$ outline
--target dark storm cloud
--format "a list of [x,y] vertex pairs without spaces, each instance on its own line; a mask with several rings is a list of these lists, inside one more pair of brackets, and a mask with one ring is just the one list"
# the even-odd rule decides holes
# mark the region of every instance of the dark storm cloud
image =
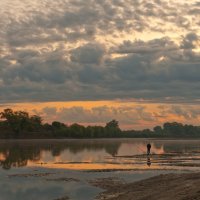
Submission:
[[[169,3],[163,0],[150,1],[94,0],[83,1],[77,0],[42,1],[37,0],[29,4],[14,0],[4,13],[0,8],[0,23],[3,27],[0,31],[0,38],[2,42],[0,48],[0,98],[1,102],[12,101],[53,101],[76,100],[93,100],[123,98],[134,98],[161,101],[167,98],[176,99],[184,98],[190,101],[200,98],[200,77],[200,55],[198,51],[200,40],[199,34],[196,30],[199,22],[197,18],[199,6],[198,2],[188,3],[173,2]],[[142,38],[145,33],[153,34],[157,32],[161,35],[147,41],[141,38],[136,40],[138,33]],[[15,3],[19,3],[19,10],[13,11]],[[176,29],[178,37],[172,37]],[[168,37],[160,37],[164,35],[168,34]],[[121,39],[127,37],[131,40]]]
[[[23,99],[32,99],[45,101],[46,98],[50,100],[57,100],[58,97],[61,100],[75,100],[79,99],[84,100],[88,99],[100,99],[129,98],[162,99],[169,96],[173,97],[198,98],[200,94],[199,92],[199,65],[200,59],[199,55],[188,49],[179,49],[173,42],[163,38],[164,39],[146,42],[138,42],[131,44],[125,42],[119,46],[119,49],[125,48],[127,43],[127,48],[131,54],[119,58],[115,58],[106,60],[102,60],[104,53],[100,45],[88,44],[77,49],[71,52],[72,62],[66,61],[61,51],[48,54],[43,58],[37,51],[23,51],[16,53],[14,59],[18,60],[18,63],[5,71],[2,77],[4,81],[5,85],[0,88],[3,93],[1,100],[7,97],[18,100],[23,96]],[[188,39],[188,34],[183,40],[183,45]],[[159,49],[152,49],[152,45]],[[141,52],[140,44],[143,49]]]
[[104,54],[105,54],[105,50],[103,46],[99,44],[86,44],[86,45],[79,47],[71,51],[71,61],[73,62],[77,62],[84,65],[85,64],[100,64],[101,61]]
[[199,80],[200,69],[199,67],[200,59],[199,55],[194,53],[191,51],[180,50],[178,51],[171,51],[163,49],[158,52],[154,53],[154,50],[148,54],[140,53],[140,48],[138,51],[134,51],[134,54],[126,56],[117,60],[112,61],[116,67],[113,71],[118,79],[108,86],[112,88],[111,91],[119,91],[117,92],[126,91],[130,95],[138,97],[142,96],[146,98],[163,98],[169,96],[191,98],[198,98],[199,92],[198,93],[200,78]]
[[11,58],[17,61],[15,62],[18,62],[9,69],[7,69],[2,77],[5,83],[10,83],[15,81],[16,80],[21,81],[19,80],[24,81],[28,80],[34,82],[38,82],[46,81],[57,84],[62,83],[64,83],[68,76],[67,71],[69,75],[69,69],[67,69],[67,63],[63,58],[63,57],[62,53],[58,52],[54,52],[46,55],[40,56],[39,52],[30,50],[23,51],[15,52],[14,57]]

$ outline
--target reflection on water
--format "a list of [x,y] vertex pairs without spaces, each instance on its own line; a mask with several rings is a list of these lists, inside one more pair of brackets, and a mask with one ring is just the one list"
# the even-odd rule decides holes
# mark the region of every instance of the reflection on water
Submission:
[[150,168],[151,164],[151,159],[149,155],[147,157],[147,166],[149,166]]
[[71,140],[65,141],[55,141],[51,140],[47,141],[43,141],[38,141],[0,141],[0,165],[4,169],[9,169],[12,167],[20,167],[27,166],[31,160],[32,163],[55,162],[83,162],[87,162],[97,158],[97,159],[104,155],[109,155],[113,156],[117,155],[119,147],[120,147],[121,143],[120,141],[115,142],[109,141],[108,142],[104,141],[94,141],[90,140],[78,141]]
[[[156,169],[160,168],[165,169],[180,167],[200,167],[200,141],[168,140],[157,140],[147,141],[143,139],[108,139],[106,140],[53,140],[15,141],[0,141],[0,165],[2,169],[9,169],[19,167],[23,167],[38,166],[46,168],[56,168],[89,170],[92,169],[148,169],[146,168]],[[151,142],[152,147],[150,156],[146,156],[146,143]]]

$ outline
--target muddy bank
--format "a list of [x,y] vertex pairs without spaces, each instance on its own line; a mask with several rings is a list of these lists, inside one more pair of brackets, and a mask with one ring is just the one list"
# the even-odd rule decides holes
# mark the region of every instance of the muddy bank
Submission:
[[93,185],[106,189],[106,191],[98,195],[96,199],[101,200],[142,200],[146,199],[151,200],[159,199],[164,200],[200,200],[200,173],[187,173],[185,174],[171,174],[161,175],[148,179],[133,183],[123,183],[119,184],[119,182],[113,181],[112,182],[110,178],[110,184],[106,184],[104,179],[96,181]]

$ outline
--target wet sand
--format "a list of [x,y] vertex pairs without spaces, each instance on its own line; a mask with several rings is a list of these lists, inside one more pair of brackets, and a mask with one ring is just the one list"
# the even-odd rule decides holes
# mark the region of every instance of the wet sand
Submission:
[[[141,181],[133,182],[136,177],[132,179],[127,180],[124,176],[117,173],[112,172],[106,173],[98,172],[93,174],[85,172],[79,172],[79,176],[85,176],[80,179],[77,179],[78,175],[76,175],[76,179],[72,173],[70,178],[70,172],[65,173],[60,171],[55,171],[41,172],[37,173],[35,172],[39,170],[31,170],[35,173],[26,173],[21,174],[19,173],[6,175],[10,179],[16,179],[20,180],[20,178],[26,180],[30,178],[35,178],[36,181],[39,178],[48,183],[52,182],[61,184],[64,187],[68,187],[71,185],[65,183],[72,183],[71,186],[76,187],[90,187],[92,192],[94,186],[101,189],[95,193],[93,193],[93,198],[89,198],[87,199],[108,200],[146,200],[144,199],[153,200],[157,199],[162,200],[200,200],[200,173],[182,172],[177,173],[165,172],[163,171],[161,175],[150,177],[152,178],[143,177],[144,179],[137,179]],[[64,195],[54,199],[55,200],[63,200],[74,199],[68,190]]]
[[186,173],[184,174],[169,174],[161,175],[151,178],[137,182],[132,183],[128,183],[120,182],[110,178],[108,182],[104,179],[98,179],[92,182],[93,185],[105,189],[106,191],[98,195],[96,199],[101,200],[146,200],[144,199],[153,200],[157,200],[155,199],[164,200],[200,200],[200,173]]
[[64,197],[63,197],[55,199],[56,200],[69,200],[69,198],[70,197],[66,196]]

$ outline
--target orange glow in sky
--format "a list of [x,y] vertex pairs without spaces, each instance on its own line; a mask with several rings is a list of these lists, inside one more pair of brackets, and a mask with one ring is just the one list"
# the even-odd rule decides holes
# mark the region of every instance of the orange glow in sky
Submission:
[[22,110],[35,114],[42,116],[44,122],[60,121],[67,124],[75,123],[79,123],[86,126],[89,125],[103,125],[110,120],[114,119],[118,120],[121,128],[124,129],[138,129],[151,128],[157,125],[161,125],[166,122],[175,121],[185,123],[198,124],[200,119],[197,115],[199,113],[196,113],[200,106],[196,105],[170,104],[135,102],[111,101],[76,101],[72,102],[56,102],[34,103],[19,103],[7,105],[2,105],[0,110],[10,107],[14,110]]

